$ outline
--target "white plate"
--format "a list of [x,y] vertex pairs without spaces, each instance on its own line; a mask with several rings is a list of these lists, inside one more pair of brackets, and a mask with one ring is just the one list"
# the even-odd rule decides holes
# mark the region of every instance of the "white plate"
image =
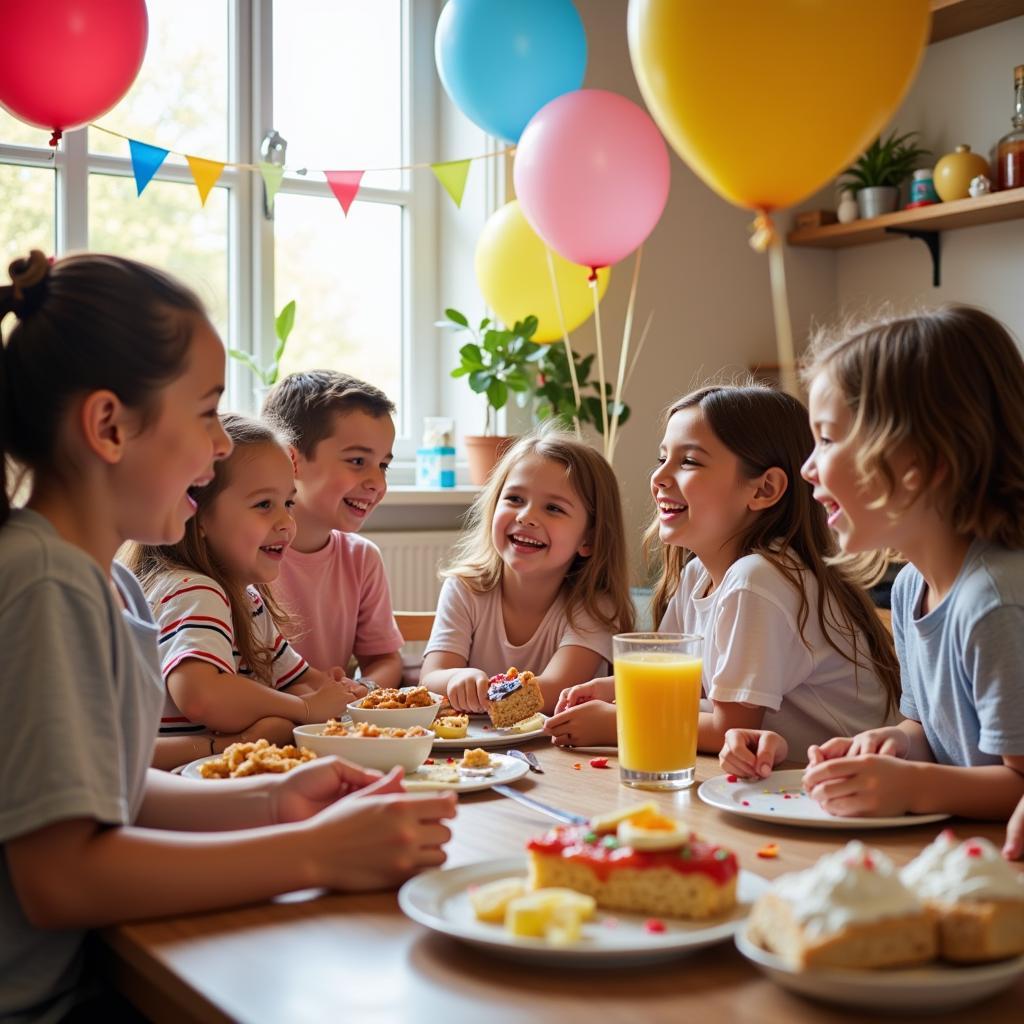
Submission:
[[749,939],[744,928],[736,932],[735,943],[740,952],[780,986],[808,997],[842,1005],[905,1013],[923,1013],[952,1010],[980,1000],[1010,986],[1024,970],[1024,956],[976,966],[958,966],[938,963],[911,969],[862,970],[846,969],[828,969],[797,971],[785,964],[781,958],[760,948]]
[[433,745],[434,749],[461,751],[468,747],[487,747],[512,745],[546,735],[542,727],[526,733],[519,734],[506,729],[495,729],[486,716],[470,716],[467,736],[456,739],[436,739]]
[[[199,779],[210,782],[201,775],[200,768],[205,763],[219,759],[223,756],[220,754],[211,754],[193,761],[187,764],[181,769],[179,774],[184,777]],[[229,777],[228,779],[220,779],[215,781],[234,781]]]
[[426,872],[405,883],[399,891],[399,905],[406,915],[430,929],[513,960],[549,966],[574,966],[600,969],[615,965],[625,966],[669,960],[730,938],[748,915],[752,902],[769,884],[760,876],[740,870],[738,885],[738,905],[732,914],[711,923],[664,919],[665,933],[648,933],[643,924],[651,916],[599,911],[594,920],[584,924],[582,940],[566,947],[553,946],[538,938],[518,937],[506,932],[502,925],[476,921],[469,899],[468,886],[484,884],[499,878],[527,874],[526,858],[515,857]]
[[[494,753],[490,755],[494,772],[488,776],[472,776],[462,777],[458,783],[441,782],[429,779],[429,766],[425,765],[416,771],[407,775],[405,779],[406,788],[411,791],[430,790],[444,790],[465,793],[485,790],[497,784],[503,784],[515,781],[527,774],[529,768],[526,763],[507,755]],[[434,758],[436,766],[455,768],[455,764],[448,766],[444,757]]]
[[765,780],[728,782],[726,774],[704,781],[697,791],[701,800],[714,807],[743,816],[774,823],[807,827],[857,830],[921,825],[946,819],[948,814],[905,815],[897,817],[842,817],[831,815],[802,791],[803,769],[774,772]]

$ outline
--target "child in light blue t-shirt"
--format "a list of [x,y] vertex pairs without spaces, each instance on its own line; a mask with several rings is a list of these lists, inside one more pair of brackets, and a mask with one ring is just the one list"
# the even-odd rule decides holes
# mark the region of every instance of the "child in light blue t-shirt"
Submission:
[[[1024,702],[1020,701],[1024,654],[1024,360],[1007,330],[988,314],[970,308],[955,307],[870,325],[817,344],[806,377],[816,448],[802,471],[826,509],[844,554],[879,558],[871,553],[898,551],[908,562],[893,587],[892,624],[901,674],[903,723],[810,747],[804,788],[830,812],[843,816],[943,812],[984,819],[1007,819],[1024,792]],[[728,735],[721,761],[733,771],[760,775],[785,753],[774,740],[757,735]]]

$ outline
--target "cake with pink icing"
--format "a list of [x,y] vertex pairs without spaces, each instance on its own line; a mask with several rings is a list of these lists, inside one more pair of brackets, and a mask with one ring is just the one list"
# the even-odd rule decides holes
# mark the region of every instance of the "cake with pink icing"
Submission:
[[937,955],[937,932],[935,916],[903,882],[895,866],[886,855],[855,840],[839,851],[823,857],[808,870],[779,876],[754,905],[748,927],[750,938],[763,948],[778,955],[793,969],[908,967],[928,962]]
[[1024,954],[1024,876],[1004,860],[994,845],[985,838],[973,838],[960,842],[952,830],[946,829],[900,872],[902,881],[928,907],[938,916],[940,955],[953,962],[984,962]]

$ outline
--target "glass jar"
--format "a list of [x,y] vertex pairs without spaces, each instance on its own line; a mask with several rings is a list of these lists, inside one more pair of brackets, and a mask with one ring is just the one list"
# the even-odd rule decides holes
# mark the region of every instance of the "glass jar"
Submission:
[[996,172],[997,181],[996,186],[999,190],[1024,187],[1024,65],[1018,65],[1014,72],[1015,100],[1015,112],[1012,119],[1013,130],[998,141],[997,147]]

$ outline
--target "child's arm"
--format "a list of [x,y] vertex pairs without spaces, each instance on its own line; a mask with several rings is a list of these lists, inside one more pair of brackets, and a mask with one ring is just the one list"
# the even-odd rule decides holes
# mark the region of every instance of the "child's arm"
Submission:
[[911,719],[905,719],[896,726],[868,730],[851,737],[835,737],[820,745],[811,745],[807,751],[809,765],[813,766],[823,761],[841,757],[869,754],[881,754],[916,761],[933,762],[934,758],[921,723]]
[[724,744],[727,731],[731,729],[744,729],[755,730],[761,727],[766,709],[762,706],[753,705],[737,702],[727,702],[712,700],[713,712],[699,712],[697,750],[706,753],[718,753]]
[[570,687],[562,691],[557,701],[554,712],[556,715],[578,705],[595,700],[614,704],[615,695],[614,686],[614,677],[608,676],[593,679],[587,682]]
[[788,743],[784,737],[770,730],[734,728],[726,731],[723,746],[719,754],[720,766],[726,771],[745,778],[767,778],[775,766],[788,758]]
[[379,687],[397,687],[401,685],[403,672],[402,660],[399,651],[381,654],[365,656],[356,656],[363,680],[371,680]]
[[606,660],[601,654],[588,648],[572,644],[567,644],[559,647],[543,670],[536,676],[544,701],[544,712],[549,714],[553,712],[563,690],[586,682],[593,679],[595,674]]
[[1004,756],[1002,765],[965,767],[906,760],[882,754],[861,754],[828,760],[810,767],[804,775],[804,786],[809,795],[831,813],[843,816],[889,816],[907,813],[947,813],[985,820],[1007,818],[1024,794],[1024,756]]
[[614,704],[603,700],[591,700],[575,705],[548,718],[543,729],[552,736],[553,744],[563,746],[592,746],[615,745],[617,741],[616,709]]
[[[300,696],[266,686],[256,680],[221,671],[208,662],[190,658],[179,663],[168,675],[166,684],[171,697],[182,713],[192,721],[201,722],[213,731],[227,733],[240,733],[260,718],[275,717],[287,719],[298,724],[326,721],[330,717],[344,714],[347,704],[353,700],[352,691],[346,683],[330,680],[308,696]],[[310,669],[303,675],[304,680],[314,670]]]
[[1024,797],[1022,797],[1011,817],[1007,827],[1007,834],[1003,849],[1003,855],[1008,859],[1020,858],[1024,851]]
[[432,651],[425,656],[419,681],[431,691],[446,694],[454,709],[471,713],[481,713],[485,711],[489,677],[482,670],[469,668],[464,657],[448,651]]
[[90,819],[63,820],[5,842],[5,854],[15,893],[28,920],[38,928],[95,928],[119,922],[214,909],[264,900],[283,892],[318,887],[358,892],[394,886],[422,869],[443,863],[450,830],[441,822],[455,814],[454,795],[401,794],[401,772],[396,771],[298,823],[224,833],[171,832],[133,826],[105,827]]

